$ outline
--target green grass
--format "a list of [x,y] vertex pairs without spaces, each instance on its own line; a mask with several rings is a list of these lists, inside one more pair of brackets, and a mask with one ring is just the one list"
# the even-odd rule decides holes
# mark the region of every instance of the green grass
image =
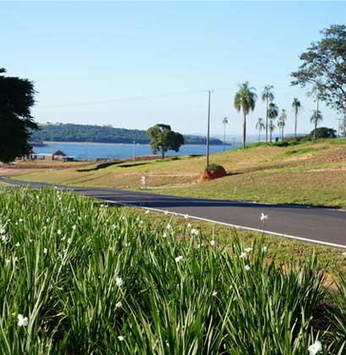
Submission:
[[[180,157],[176,159],[169,158],[162,160],[131,162],[112,166],[94,171],[81,171],[75,168],[61,170],[50,167],[49,169],[5,170],[4,173],[12,175],[16,179],[47,182],[54,184],[62,184],[78,186],[109,187],[131,189],[140,189],[141,176],[145,175],[149,190],[179,195],[207,197],[226,199],[234,199],[274,203],[292,203],[321,206],[346,208],[346,159],[346,138],[339,139],[319,140],[315,143],[307,142],[301,142],[293,146],[283,147],[265,143],[258,144],[242,149],[215,154],[211,156],[211,164],[222,165],[229,175],[216,181],[198,183],[199,178],[205,168],[205,157]],[[93,164],[82,169],[94,168]]]
[[[334,314],[316,313],[327,299],[331,299],[324,285],[324,278],[315,255],[308,255],[301,264],[297,260],[283,264],[259,237],[252,242],[243,240],[233,232],[223,237],[206,233],[195,225],[187,226],[188,220],[177,224],[169,217],[164,221],[151,217],[151,213],[133,214],[126,209],[111,208],[82,197],[52,189],[36,191],[22,189],[0,190],[0,224],[1,230],[0,261],[0,354],[232,354],[236,355],[261,354],[307,354],[309,346],[318,338],[323,344],[323,354],[342,354],[344,305],[338,305]],[[18,314],[28,318],[27,326],[18,325]],[[319,321],[328,316],[328,325],[321,327]],[[346,290],[340,287],[339,300],[346,296]]]

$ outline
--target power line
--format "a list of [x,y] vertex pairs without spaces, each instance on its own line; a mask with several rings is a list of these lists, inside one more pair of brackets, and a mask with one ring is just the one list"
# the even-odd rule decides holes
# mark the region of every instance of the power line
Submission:
[[[185,95],[199,93],[203,93],[208,92],[208,90],[204,90],[200,89],[200,90],[185,91],[172,93],[163,94],[146,96],[139,96],[124,98],[105,100],[100,101],[84,102],[76,103],[62,104],[58,104],[47,106],[38,106],[34,108],[39,109],[62,108],[67,107],[76,107],[87,106],[98,105],[108,103],[117,102],[130,101],[143,100],[159,98],[174,96],[181,95]],[[218,89],[218,91],[231,90],[229,89]]]

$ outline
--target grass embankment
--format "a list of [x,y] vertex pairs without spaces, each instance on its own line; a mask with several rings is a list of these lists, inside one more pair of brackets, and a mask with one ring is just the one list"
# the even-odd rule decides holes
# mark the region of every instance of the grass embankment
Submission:
[[0,256],[0,308],[0,350],[1,354],[190,354],[220,354],[249,355],[271,354],[306,355],[309,347],[318,338],[324,346],[320,354],[343,354],[342,345],[346,337],[345,320],[346,286],[340,282],[340,292],[330,292],[325,288],[323,277],[315,257],[310,255],[302,264],[294,262],[279,263],[270,247],[258,240],[251,244],[230,232],[226,239],[189,225],[189,219],[177,224],[167,215],[167,221],[157,221],[150,215],[127,214],[128,209],[107,207],[70,193],[62,193],[54,189],[37,191],[18,189],[2,189],[0,193],[0,225],[1,229]]
[[225,167],[228,175],[221,179],[203,183],[197,183],[198,178],[205,167],[205,157],[180,157],[176,160],[132,162],[111,166],[98,170],[91,170],[94,166],[78,169],[74,168],[61,170],[49,169],[37,171],[23,171],[17,170],[11,174],[19,174],[16,178],[26,180],[85,186],[116,187],[134,189],[139,188],[141,175],[147,176],[148,190],[180,195],[243,200],[276,203],[292,203],[346,208],[346,139],[321,140],[315,143],[305,142],[294,146],[284,147],[262,145],[211,155],[211,162]]

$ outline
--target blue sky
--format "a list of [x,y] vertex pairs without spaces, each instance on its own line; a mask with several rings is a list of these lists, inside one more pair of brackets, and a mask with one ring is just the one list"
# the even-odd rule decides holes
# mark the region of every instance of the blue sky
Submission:
[[[255,110],[248,118],[248,132],[255,133],[257,118],[265,116],[265,105],[259,98],[265,84],[274,84],[275,103],[288,111],[287,133],[293,131],[293,116],[291,105],[294,96],[301,100],[304,110],[299,118],[299,132],[309,132],[312,128],[309,119],[315,104],[302,89],[290,86],[290,73],[298,68],[300,61],[298,57],[312,42],[321,39],[319,31],[333,24],[345,24],[346,2],[170,2],[1,2],[0,34],[2,51],[0,67],[5,67],[10,75],[28,78],[34,81],[37,92],[37,103],[32,112],[37,122],[65,122],[110,125],[117,127],[145,129],[156,123],[168,123],[175,130],[185,133],[206,133],[207,90],[213,89],[211,133],[215,135],[223,133],[222,118],[228,117],[227,133],[231,135],[240,134],[242,117],[233,107],[233,99],[239,84],[248,80],[259,96]],[[321,110],[324,116],[323,125],[336,128],[339,114],[322,106]]]

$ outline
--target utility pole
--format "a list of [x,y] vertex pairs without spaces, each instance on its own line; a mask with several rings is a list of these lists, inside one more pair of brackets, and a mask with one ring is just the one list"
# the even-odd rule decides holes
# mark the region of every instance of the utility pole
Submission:
[[227,117],[224,117],[223,121],[222,122],[224,125],[224,129],[223,144],[223,151],[225,151],[225,137],[226,125],[228,124],[228,120]]
[[208,116],[207,133],[206,151],[206,168],[208,168],[209,164],[209,152],[210,134],[210,110],[211,96],[212,90],[208,90]]

